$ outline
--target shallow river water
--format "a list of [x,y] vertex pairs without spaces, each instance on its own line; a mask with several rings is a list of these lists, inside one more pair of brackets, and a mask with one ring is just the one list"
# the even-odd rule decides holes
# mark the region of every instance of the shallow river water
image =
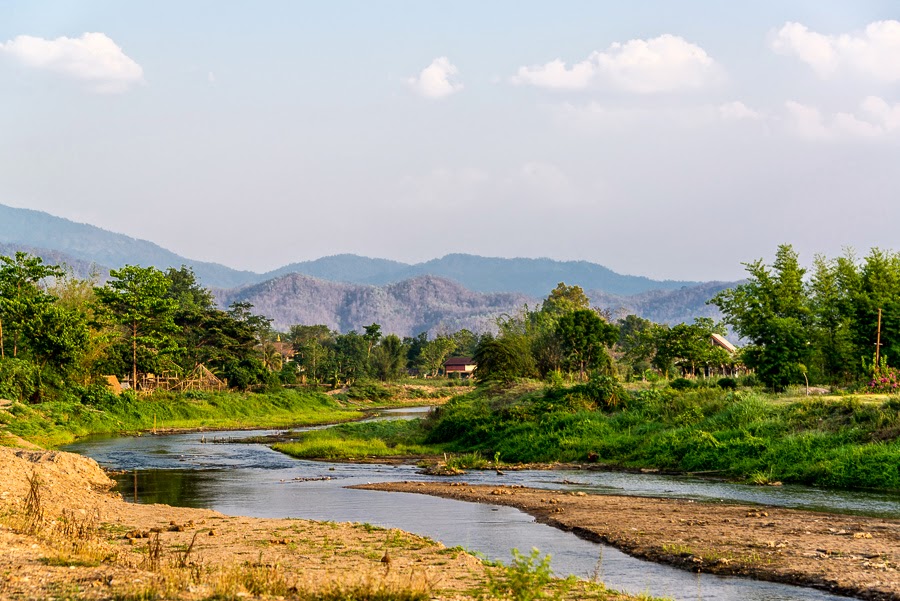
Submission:
[[[315,462],[292,459],[259,444],[239,444],[233,441],[257,432],[214,432],[120,438],[90,438],[63,449],[90,456],[105,467],[128,472],[118,478],[123,496],[128,500],[212,509],[228,514],[261,517],[287,517],[337,521],[365,522],[386,527],[394,527],[436,539],[448,546],[459,545],[492,559],[509,560],[512,547],[526,552],[534,547],[552,555],[552,566],[557,575],[573,574],[585,578],[598,578],[614,589],[684,600],[784,601],[791,600],[835,600],[844,598],[798,587],[704,574],[698,575],[630,557],[610,547],[586,541],[538,522],[520,510],[411,494],[346,489],[347,485],[383,481],[440,479],[421,475],[416,467]],[[855,512],[900,517],[900,500],[885,495],[829,492],[800,487],[764,488],[667,476],[581,470],[508,472],[503,477],[492,472],[472,472],[460,478],[468,483],[515,484],[565,490],[688,498],[701,502],[738,501]],[[410,417],[405,411],[391,411],[385,417]]]

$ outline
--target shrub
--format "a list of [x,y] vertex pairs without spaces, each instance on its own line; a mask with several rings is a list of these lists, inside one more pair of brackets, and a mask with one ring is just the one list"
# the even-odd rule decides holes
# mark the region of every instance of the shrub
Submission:
[[627,392],[615,378],[607,375],[601,375],[594,373],[587,384],[582,387],[587,396],[596,402],[600,407],[607,408],[617,407],[627,401]]
[[0,361],[0,397],[4,397],[21,402],[40,400],[41,376],[38,366],[30,362],[14,358],[7,358]]
[[692,388],[694,386],[692,382],[685,378],[676,378],[670,382],[669,386],[676,390],[684,390]]
[[751,373],[741,377],[738,382],[740,386],[745,387],[755,387],[760,386],[760,381],[756,374]]
[[717,382],[717,386],[723,389],[728,390],[735,390],[737,387],[737,382],[734,378],[726,377],[722,377]]

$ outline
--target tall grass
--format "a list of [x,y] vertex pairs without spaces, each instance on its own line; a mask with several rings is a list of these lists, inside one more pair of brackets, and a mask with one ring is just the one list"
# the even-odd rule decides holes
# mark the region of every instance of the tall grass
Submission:
[[439,454],[441,447],[433,445],[429,446],[423,443],[424,435],[419,424],[420,420],[395,420],[341,425],[332,428],[298,434],[296,441],[273,444],[274,449],[292,456],[300,458],[331,459],[346,459],[368,457],[423,455]]
[[57,446],[91,434],[131,432],[158,429],[233,429],[247,427],[280,427],[303,424],[308,425],[346,421],[361,417],[362,413],[343,409],[327,395],[306,391],[285,390],[274,393],[241,393],[229,392],[213,393],[161,394],[140,398],[127,394],[117,396],[107,393],[85,395],[82,399],[70,397],[34,405],[12,404],[7,413],[0,412],[0,426],[11,433],[43,446]]
[[489,456],[498,451],[507,462],[586,461],[589,457],[607,464],[628,467],[653,467],[689,472],[716,472],[738,478],[795,482],[832,487],[900,490],[900,399],[891,399],[883,403],[865,403],[853,398],[802,400],[788,403],[774,402],[762,393],[699,389],[679,391],[651,389],[632,394],[620,407],[592,408],[582,389],[529,392],[511,401],[506,394],[483,389],[456,399],[439,409],[434,417],[423,424],[426,443],[443,445],[452,452],[479,451]]

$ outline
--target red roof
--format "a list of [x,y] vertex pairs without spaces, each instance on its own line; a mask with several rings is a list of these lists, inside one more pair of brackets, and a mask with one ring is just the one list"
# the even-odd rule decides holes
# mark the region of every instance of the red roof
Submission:
[[446,366],[459,366],[476,365],[473,359],[466,357],[456,357],[447,359],[444,364]]

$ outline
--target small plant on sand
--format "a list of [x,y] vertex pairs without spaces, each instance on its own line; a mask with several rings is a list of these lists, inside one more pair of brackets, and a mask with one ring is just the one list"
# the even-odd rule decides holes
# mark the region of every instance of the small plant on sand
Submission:
[[485,469],[489,464],[488,460],[483,457],[479,451],[456,456],[450,455],[446,460],[446,467],[453,469]]
[[571,577],[563,580],[554,580],[550,565],[551,555],[542,556],[537,548],[533,548],[530,555],[524,555],[516,549],[512,550],[513,561],[510,565],[501,567],[496,572],[488,572],[488,578],[484,591],[479,592],[478,599],[507,599],[513,601],[530,601],[542,599],[562,600],[575,583],[575,579]]

